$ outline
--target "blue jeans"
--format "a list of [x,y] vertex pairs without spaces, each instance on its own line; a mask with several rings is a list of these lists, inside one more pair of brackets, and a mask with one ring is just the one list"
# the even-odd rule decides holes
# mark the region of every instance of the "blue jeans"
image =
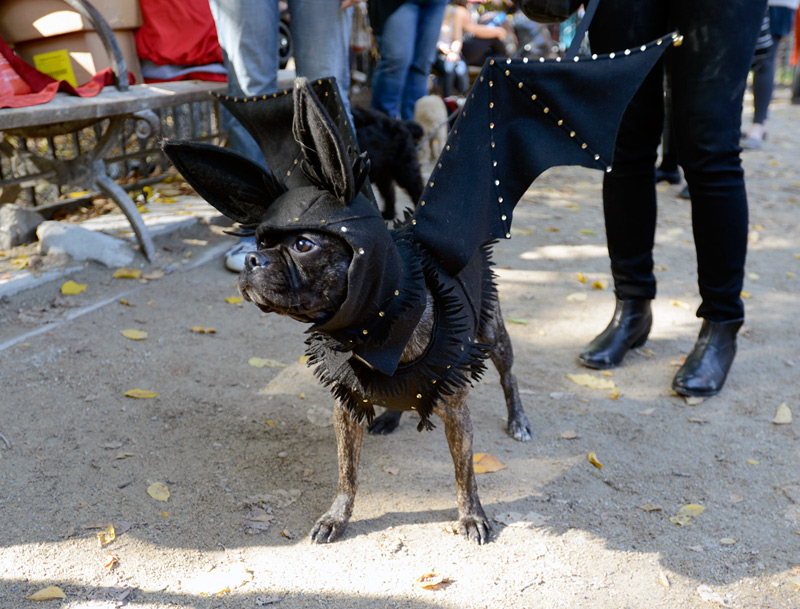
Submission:
[[447,0],[408,0],[398,7],[385,22],[378,41],[380,57],[373,80],[372,106],[394,117],[412,119],[416,101],[428,93],[428,79],[436,54],[438,40]]
[[[676,28],[685,36],[682,46],[668,49],[665,60],[671,76],[674,129],[677,152],[691,195],[693,231],[697,258],[699,291],[702,299],[697,315],[715,322],[741,319],[745,313],[741,299],[747,239],[748,213],[739,142],[743,92],[766,2],[762,0],[651,0],[638,4],[634,12],[628,0],[602,0],[590,29],[592,52],[607,53],[641,45]],[[612,171],[604,175],[603,200],[609,253],[617,296],[621,299],[654,298],[656,289],[652,254],[656,223],[655,165],[664,117],[662,65],[658,65],[648,76],[624,113],[616,143]]]
[[[209,0],[228,74],[228,93],[233,96],[254,96],[276,92],[278,85],[278,29],[279,17],[277,0]],[[349,40],[352,15],[352,8],[341,11],[339,0],[289,0],[289,5],[297,75],[314,79],[334,76],[337,80],[342,99],[349,115],[349,101],[348,94],[350,81]],[[263,156],[250,134],[228,113],[223,110],[223,125],[229,134],[231,148],[260,164],[264,164]]]

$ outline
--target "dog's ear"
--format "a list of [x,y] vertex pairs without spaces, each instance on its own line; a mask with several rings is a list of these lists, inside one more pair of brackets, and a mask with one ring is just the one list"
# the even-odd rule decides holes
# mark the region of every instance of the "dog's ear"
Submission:
[[213,145],[190,142],[168,142],[163,145],[164,151],[187,182],[208,202],[227,217],[243,225],[251,225],[260,223],[267,209],[273,201],[286,192],[286,187],[267,170],[238,153]]
[[[356,183],[346,147],[334,123],[305,78],[298,78],[295,85],[294,104],[293,135],[303,149],[304,158],[302,169],[311,182],[316,186],[331,193],[346,205],[352,201],[357,192]],[[359,181],[363,183],[363,178],[359,175]]]

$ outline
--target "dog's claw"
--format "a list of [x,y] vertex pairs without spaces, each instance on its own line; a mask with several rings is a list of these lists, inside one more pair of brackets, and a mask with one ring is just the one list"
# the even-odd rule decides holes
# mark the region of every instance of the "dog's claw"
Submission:
[[310,541],[313,543],[330,543],[335,541],[341,537],[347,525],[347,521],[343,522],[327,514],[325,514],[316,522],[310,533]]
[[488,520],[484,517],[469,516],[459,519],[459,528],[462,535],[471,541],[480,545],[488,544],[491,530]]
[[529,422],[525,414],[523,412],[520,417],[509,421],[508,426],[508,434],[517,441],[526,442],[531,439],[532,430]]

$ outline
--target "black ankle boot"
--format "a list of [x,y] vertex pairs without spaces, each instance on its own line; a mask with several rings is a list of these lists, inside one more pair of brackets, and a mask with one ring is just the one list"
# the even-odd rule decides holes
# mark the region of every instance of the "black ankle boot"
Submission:
[[736,334],[744,321],[740,319],[726,322],[714,322],[704,320],[697,340],[693,349],[673,380],[672,389],[681,395],[703,397],[715,395],[722,389],[736,352]]
[[617,299],[616,307],[613,318],[607,328],[588,345],[578,358],[580,363],[590,368],[597,369],[606,369],[615,367],[620,364],[629,350],[644,345],[652,325],[651,301],[647,299],[621,300]]

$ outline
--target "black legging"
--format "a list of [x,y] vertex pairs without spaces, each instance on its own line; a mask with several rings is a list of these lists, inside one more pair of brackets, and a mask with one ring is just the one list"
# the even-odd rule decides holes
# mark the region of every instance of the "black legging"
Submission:
[[[765,4],[765,0],[647,0],[632,10],[630,0],[602,0],[590,29],[590,44],[594,53],[620,52],[643,44],[677,28],[685,38],[681,46],[667,50],[666,60],[672,77],[673,118],[678,155],[691,193],[693,227],[697,257],[699,290],[702,300],[697,315],[715,322],[743,318],[744,312],[741,296],[747,240],[748,213],[739,143],[743,93]],[[618,134],[612,171],[604,175],[603,200],[609,251],[617,296],[621,299],[654,298],[656,289],[652,253],[656,222],[655,163],[664,120],[663,69],[660,63],[648,76],[626,110]]]

